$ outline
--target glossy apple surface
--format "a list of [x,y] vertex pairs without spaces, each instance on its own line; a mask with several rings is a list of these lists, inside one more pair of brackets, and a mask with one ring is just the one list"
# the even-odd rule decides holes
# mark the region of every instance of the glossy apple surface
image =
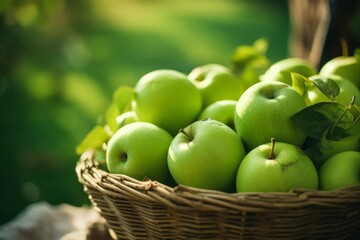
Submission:
[[221,100],[213,103],[206,107],[200,114],[198,120],[202,120],[208,118],[219,121],[225,124],[231,128],[235,130],[234,121],[234,115],[237,102],[236,100]]
[[168,149],[173,138],[167,131],[150,123],[142,122],[135,122],[126,125],[119,129],[110,139],[107,146],[106,155],[106,163],[110,173],[114,173],[125,174],[138,180],[142,180],[146,177],[164,183],[171,181],[171,176],[167,166],[167,155]]
[[273,81],[266,81],[257,83],[245,91],[237,102],[234,119],[236,131],[239,135],[243,142],[247,151],[249,151],[262,144],[269,142],[269,139],[274,138],[281,142],[286,142],[301,147],[306,139],[306,135],[290,120],[290,117],[297,112],[305,108],[306,104],[302,96],[290,86],[284,83]]
[[285,83],[289,85],[293,85],[292,84],[291,72],[295,72],[307,77],[314,75],[318,72],[316,70],[307,60],[300,58],[286,58],[281,60],[280,60],[272,64],[266,72],[260,77],[262,81],[277,81]]
[[356,151],[346,151],[337,154],[328,159],[321,167],[319,171],[319,181],[321,190],[333,190],[341,188],[360,184],[360,152]]
[[247,154],[241,163],[237,175],[236,184],[237,192],[286,192],[294,188],[318,189],[318,175],[315,167],[309,157],[299,148],[293,145],[286,143],[277,142],[274,146],[273,154],[271,154],[271,144],[264,144],[257,147]]
[[133,102],[133,108],[140,121],[149,122],[154,124],[166,130],[174,135],[182,128],[195,121],[202,108],[202,99],[200,91],[196,87],[195,85],[188,80],[186,75],[178,71],[165,69],[163,70],[155,70],[143,76],[138,82],[135,87],[135,98]]
[[217,101],[222,100],[238,100],[243,90],[240,80],[232,73],[230,69],[222,65],[218,64],[208,64],[194,68],[189,74],[188,77],[191,82],[199,89],[202,95],[203,101],[203,108]]
[[341,56],[332,59],[325,63],[321,68],[319,72],[320,75],[325,75],[323,76],[332,75],[338,75],[351,81],[359,88],[360,88],[360,62],[357,61],[356,57],[352,56]]
[[245,152],[242,143],[236,133],[226,125],[216,120],[207,119],[194,122],[185,128],[176,135],[170,146],[168,156],[168,164],[170,172],[177,183],[194,187],[224,191],[231,191],[234,189],[237,170],[241,161],[245,155]]

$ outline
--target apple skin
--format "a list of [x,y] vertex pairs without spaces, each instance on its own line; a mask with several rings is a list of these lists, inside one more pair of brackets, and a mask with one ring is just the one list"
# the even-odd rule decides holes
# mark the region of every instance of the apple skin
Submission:
[[258,82],[245,91],[237,102],[234,119],[235,128],[245,146],[247,152],[262,144],[269,142],[269,139],[274,138],[281,142],[286,142],[301,147],[305,141],[307,136],[290,120],[290,116],[303,109],[307,106],[302,96],[294,89],[290,86],[284,83],[275,81]]
[[[331,78],[338,85],[340,90],[339,95],[335,98],[335,102],[337,102],[343,104],[347,107],[349,105],[351,101],[353,96],[356,96],[355,102],[359,107],[360,105],[360,91],[354,83],[347,79],[337,75],[328,75],[323,77],[325,77]],[[320,102],[331,102],[331,100],[322,93],[315,85],[311,85],[307,90],[305,98],[305,100],[309,106]],[[315,75],[308,78],[310,79],[310,80],[321,77],[323,75]]]
[[203,110],[200,114],[198,118],[198,120],[202,120],[208,118],[219,121],[225,124],[234,130],[235,130],[234,119],[234,115],[237,102],[236,100],[220,100],[211,104],[204,109]]
[[271,150],[271,144],[264,144],[257,147],[247,154],[241,163],[237,173],[236,186],[237,192],[286,192],[294,188],[318,189],[318,174],[316,169],[309,157],[299,148],[293,145],[286,143],[276,142],[274,148],[274,159],[269,158]]
[[323,158],[324,160],[329,158],[334,155],[341,152],[346,151],[352,150],[353,151],[360,151],[360,144],[359,139],[354,138],[354,139],[343,140],[339,141],[331,141],[328,146],[323,148]]
[[307,77],[314,75],[318,72],[317,71],[307,60],[301,58],[297,58],[293,57],[294,58],[286,58],[278,61],[272,64],[267,70],[260,78],[263,81],[277,81],[285,83],[291,86],[292,84],[291,72],[295,72]]
[[242,85],[239,79],[232,73],[230,69],[220,64],[212,63],[200,66],[193,69],[188,75],[189,80],[199,89],[202,95],[203,103],[203,108],[217,101],[222,100],[238,100],[243,91]]
[[322,190],[333,190],[341,188],[360,184],[360,152],[356,151],[346,151],[337,154],[328,159],[321,167],[319,171],[319,188]]
[[316,168],[319,169],[326,160],[335,155],[341,152],[348,151],[360,151],[360,143],[359,139],[356,138],[346,139],[338,141],[331,141],[324,145],[319,147],[319,155],[314,156],[314,154],[308,153],[309,149],[311,151],[312,147],[318,145],[319,145],[319,140],[308,138],[305,143],[303,148],[305,153],[311,158]]
[[323,76],[332,75],[338,75],[351,81],[360,89],[360,64],[355,57],[356,56],[341,56],[329,60],[322,66],[319,72],[320,75],[325,75]]
[[169,148],[168,157],[168,167],[175,181],[179,184],[195,187],[229,192],[234,191],[235,185],[236,173],[240,163],[245,155],[245,151],[243,146],[235,131],[234,131],[226,125],[216,120],[207,119],[194,122],[185,128],[176,135]]
[[133,122],[135,123],[130,123],[117,130],[108,142],[106,153],[106,162],[109,172],[112,173],[124,174],[139,180],[142,180],[146,177],[166,184],[166,183],[171,182],[171,176],[167,166],[167,152],[173,138],[167,131],[150,123],[142,122]]
[[138,117],[139,121],[150,122],[164,129],[173,135],[176,135],[179,130],[197,119],[198,115],[202,109],[202,99],[200,91],[196,87],[195,85],[188,80],[186,75],[178,71],[167,69],[161,69],[150,72],[142,77],[135,86],[135,95],[133,103],[133,109]]

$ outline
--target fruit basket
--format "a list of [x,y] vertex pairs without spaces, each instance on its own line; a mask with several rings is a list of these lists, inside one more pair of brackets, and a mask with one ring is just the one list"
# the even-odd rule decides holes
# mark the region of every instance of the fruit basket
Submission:
[[295,189],[285,193],[231,193],[187,187],[182,185],[171,187],[158,182],[149,180],[139,181],[125,175],[117,174],[111,174],[99,168],[98,163],[94,158],[94,151],[86,151],[80,158],[76,167],[77,178],[83,186],[94,207],[106,220],[114,239],[359,239],[360,233],[360,185],[331,191],[322,191],[302,189]]

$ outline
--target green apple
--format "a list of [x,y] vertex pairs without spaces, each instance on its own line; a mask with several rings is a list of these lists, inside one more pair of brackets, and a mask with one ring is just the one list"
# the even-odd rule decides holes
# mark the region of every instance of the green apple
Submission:
[[142,180],[146,177],[163,183],[167,183],[171,181],[171,176],[167,166],[167,155],[169,147],[173,138],[167,131],[153,124],[145,122],[134,122],[124,126],[115,132],[108,142],[106,153],[106,162],[109,172],[112,173],[124,174],[139,180]]
[[286,58],[278,61],[272,64],[267,70],[260,78],[263,81],[277,81],[285,83],[289,85],[292,85],[292,81],[291,72],[295,72],[307,77],[314,75],[318,72],[316,70],[306,59],[291,57],[293,58]]
[[284,83],[275,81],[267,81],[254,84],[244,92],[238,101],[236,106],[234,120],[236,130],[243,142],[247,151],[249,151],[258,146],[268,142],[270,138],[274,137],[280,142],[286,142],[301,147],[306,139],[307,136],[290,120],[290,117],[297,112],[305,108],[306,104],[302,96],[294,89],[290,86]]
[[187,185],[193,187],[224,191],[233,191],[235,185],[236,173],[240,163],[245,155],[244,148],[235,131],[230,128],[226,125],[216,120],[207,119],[197,121],[182,129],[174,138],[169,148],[168,157],[168,166],[172,176],[178,184]]
[[234,130],[235,130],[234,121],[234,117],[235,109],[237,102],[236,100],[219,100],[207,106],[200,114],[198,119],[201,120],[208,118],[219,121],[225,124]]
[[318,189],[318,174],[316,169],[309,157],[299,148],[291,144],[278,142],[277,143],[272,139],[271,144],[264,144],[255,148],[246,155],[240,165],[237,173],[236,184],[237,192],[286,192],[295,188]]
[[348,151],[360,151],[360,143],[359,139],[355,138],[345,139],[338,141],[330,141],[323,143],[319,140],[309,138],[304,145],[304,151],[312,160],[318,170],[324,162],[331,157],[341,152]]
[[322,190],[333,190],[341,188],[360,184],[360,152],[356,151],[346,151],[337,154],[328,159],[321,167],[319,171],[319,188]]
[[186,75],[178,71],[166,69],[159,69],[151,72],[145,75],[139,80],[134,89],[135,91],[135,95],[133,103],[133,108],[140,121],[149,122],[154,124],[166,130],[174,136],[181,129],[197,119],[198,115],[202,109],[202,98],[200,92],[193,83],[189,81]]
[[135,112],[133,111],[127,111],[129,112],[125,112],[116,117],[116,123],[117,123],[119,128],[120,128],[130,123],[137,122],[138,120],[138,118]]
[[320,75],[325,75],[323,76],[332,75],[338,75],[351,81],[359,88],[360,88],[360,63],[356,58],[355,56],[341,56],[329,60],[322,66],[319,72]]
[[238,99],[243,91],[240,80],[232,73],[230,69],[222,65],[218,64],[207,64],[194,68],[188,75],[189,80],[199,89],[202,95],[203,101],[203,107],[207,106],[214,102],[221,100],[238,100]]
[[[355,102],[357,106],[360,106],[360,91],[354,83],[347,79],[337,75],[329,75],[325,76],[319,75],[314,75],[310,77],[309,76],[309,80],[316,79],[314,78],[324,77],[328,78],[332,80],[338,85],[340,91],[338,95],[338,96],[335,97],[334,101],[343,104],[347,107],[349,105],[351,101],[353,96],[356,96]],[[327,97],[313,84],[311,85],[310,85],[306,92],[305,99],[308,105],[312,105],[316,103],[323,102],[328,102],[333,101]]]
[[355,138],[350,138],[352,139],[346,139],[338,141],[332,141],[328,143],[328,145],[322,147],[321,152],[322,150],[322,158],[324,161],[334,155],[341,152],[353,150],[351,151],[360,151],[360,144],[359,139]]

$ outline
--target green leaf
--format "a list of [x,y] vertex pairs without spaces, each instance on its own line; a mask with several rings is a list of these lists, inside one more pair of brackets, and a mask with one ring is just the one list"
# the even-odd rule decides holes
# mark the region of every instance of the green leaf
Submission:
[[360,117],[359,119],[360,115],[354,122],[354,123],[351,128],[350,127],[347,131],[348,136],[358,138],[360,138]]
[[131,102],[133,101],[135,93],[134,88],[129,86],[123,85],[116,89],[113,96],[113,101],[117,106],[120,114],[131,110]]
[[342,104],[334,102],[321,102],[307,107],[293,115],[291,119],[304,133],[313,138],[320,140],[328,131],[336,122],[336,131],[344,132],[348,130],[353,124],[353,116],[348,110],[347,112],[347,107]]
[[270,65],[270,61],[265,54],[268,48],[268,41],[264,38],[260,38],[255,41],[252,45],[239,45],[235,50],[231,58],[231,66],[232,70],[235,75],[240,75],[244,72],[249,70],[248,68],[254,65],[258,65],[261,63],[261,67],[266,67],[266,70]]
[[105,113],[105,121],[108,126],[113,133],[118,130],[119,127],[117,122],[116,121],[116,117],[122,114],[123,113],[131,110],[131,104],[134,98],[135,93],[133,88],[129,86],[124,85],[117,88],[114,92],[113,97],[113,101],[108,107]]
[[300,74],[295,72],[291,72],[292,86],[302,97],[306,96],[306,94],[307,90],[312,83],[308,78]]
[[335,81],[328,77],[320,76],[315,77],[317,78],[312,78],[311,80],[314,85],[327,97],[331,100],[334,101],[335,101],[336,96],[338,96],[340,92],[340,89],[338,85]]
[[258,52],[263,54],[267,52],[268,48],[268,40],[264,38],[260,38],[256,40],[253,44],[254,47]]
[[101,148],[102,144],[108,140],[110,138],[107,132],[104,127],[97,125],[90,131],[76,148],[76,153],[80,155],[86,151],[86,150],[93,149],[97,149]]
[[243,45],[237,47],[231,59],[232,64],[233,64],[238,67],[245,67],[248,62],[250,62],[260,56],[259,52],[252,46],[249,46]]
[[108,126],[109,126],[110,130],[114,133],[118,129],[118,125],[116,121],[116,117],[120,115],[120,113],[117,104],[113,102],[113,103],[109,105],[105,113],[105,121]]
[[312,146],[305,149],[304,150],[305,154],[310,157],[310,158],[314,164],[317,169],[319,169],[321,166],[323,162],[321,158],[323,157],[323,152],[320,150],[323,149],[323,146],[322,146],[320,141],[318,141]]
[[244,67],[249,63],[258,58],[265,57],[265,51],[266,53],[268,47],[268,43],[266,39],[262,38],[260,38],[253,43],[253,45],[241,45],[236,48],[232,56],[231,61],[232,64],[240,68]]
[[248,88],[258,82],[259,82],[259,76],[260,76],[265,73],[268,68],[270,64],[269,60],[264,57],[260,57],[250,62],[245,66],[241,69],[237,69],[237,72],[233,72],[239,79],[241,81],[244,90]]
[[359,118],[358,118],[354,120],[350,126],[347,125],[345,129],[340,126],[336,125],[329,129],[326,134],[326,139],[329,140],[338,141],[346,139],[359,138],[360,134],[360,123]]

